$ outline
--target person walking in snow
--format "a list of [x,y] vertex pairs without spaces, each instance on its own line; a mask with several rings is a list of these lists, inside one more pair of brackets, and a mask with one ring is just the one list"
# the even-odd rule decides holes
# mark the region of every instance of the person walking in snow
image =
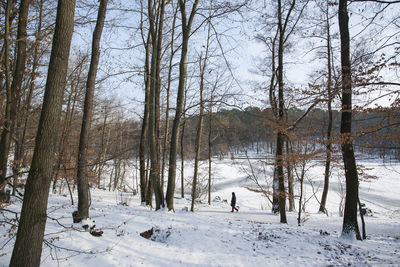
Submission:
[[231,212],[234,212],[235,209],[238,213],[238,207],[236,207],[236,197],[234,192],[232,192],[231,204],[232,210]]

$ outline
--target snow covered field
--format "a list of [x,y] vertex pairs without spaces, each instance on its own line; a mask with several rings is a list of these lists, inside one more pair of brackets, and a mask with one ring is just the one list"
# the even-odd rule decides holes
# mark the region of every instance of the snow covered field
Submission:
[[[342,219],[339,215],[340,192],[341,184],[337,178],[343,175],[338,168],[333,170],[327,208],[330,216],[318,213],[318,203],[322,190],[323,166],[319,165],[313,167],[308,171],[305,192],[307,201],[303,217],[304,223],[301,227],[297,226],[297,212],[288,212],[288,224],[279,224],[279,215],[271,214],[268,202],[261,194],[250,191],[244,187],[256,187],[247,177],[249,166],[246,160],[224,160],[214,162],[212,205],[207,205],[205,200],[197,204],[194,214],[184,209],[190,206],[190,187],[187,188],[186,199],[175,198],[175,213],[164,210],[155,211],[140,205],[139,195],[124,194],[102,190],[91,190],[92,202],[90,214],[98,228],[105,232],[102,237],[95,237],[83,231],[78,224],[72,224],[71,214],[75,208],[71,204],[69,196],[50,195],[44,248],[42,256],[42,266],[242,266],[326,266],[330,265],[381,266],[400,266],[400,164],[387,165],[377,162],[362,162],[370,175],[376,175],[378,179],[360,182],[360,198],[374,214],[366,217],[367,240],[362,241],[350,240],[340,237]],[[0,266],[8,266],[11,255],[14,239],[7,243],[10,226],[6,224],[0,224],[1,241]],[[232,191],[236,192],[239,213],[231,213],[229,203]],[[262,181],[262,173],[269,177],[271,171],[262,172],[259,163],[253,162],[254,171]],[[155,231],[151,239],[144,239],[139,234],[154,227]],[[6,208],[17,212],[22,205],[19,200],[13,199],[14,203]],[[191,180],[190,163],[185,170],[188,180]],[[122,200],[129,205],[117,204]],[[6,217],[12,217],[12,213],[6,213]],[[313,188],[317,196],[313,198]],[[299,202],[296,198],[296,211]]]

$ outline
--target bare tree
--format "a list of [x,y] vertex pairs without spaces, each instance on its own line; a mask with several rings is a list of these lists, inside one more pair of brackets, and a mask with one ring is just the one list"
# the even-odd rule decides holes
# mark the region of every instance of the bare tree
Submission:
[[[9,74],[10,70],[9,63],[9,31],[10,27],[9,22],[9,10],[11,6],[11,1],[7,1],[6,6],[5,23],[6,27],[4,44],[5,48],[6,83],[6,98],[7,98],[5,114],[5,120],[1,136],[0,145],[0,185],[3,185],[6,179],[8,158],[16,117],[17,109],[17,100],[21,90],[22,82],[25,70],[27,34],[26,29],[30,0],[22,0],[19,9],[19,14],[17,38],[16,62],[13,74],[11,86],[10,87]],[[3,186],[0,186],[0,190],[3,190]]]
[[93,33],[92,44],[92,50],[91,59],[87,81],[82,123],[80,137],[77,164],[78,165],[77,172],[78,196],[78,212],[77,217],[79,221],[89,217],[89,197],[88,193],[89,189],[88,178],[86,171],[88,147],[89,133],[91,123],[93,108],[93,103],[95,84],[97,74],[97,70],[100,57],[100,44],[107,8],[108,0],[100,0],[100,4],[95,28]]
[[332,147],[332,137],[333,115],[332,108],[333,96],[332,87],[333,83],[332,74],[332,59],[331,61],[332,54],[330,26],[329,3],[326,3],[326,9],[324,13],[326,21],[326,37],[327,45],[326,43],[327,59],[327,68],[328,72],[327,83],[327,93],[328,101],[327,99],[328,115],[328,123],[326,139],[326,156],[324,176],[324,187],[321,199],[319,210],[321,212],[327,213],[326,207],[326,203],[329,186],[329,182],[331,169]]
[[150,76],[149,109],[149,140],[151,165],[150,172],[150,179],[154,191],[156,203],[156,210],[160,209],[164,204],[164,198],[162,189],[160,185],[160,162],[159,137],[158,139],[159,131],[159,121],[160,113],[159,109],[160,95],[160,71],[162,43],[162,34],[165,9],[165,0],[163,0],[159,3],[154,3],[154,6],[152,0],[148,0],[148,12],[150,27],[150,31],[152,47],[152,52]]
[[170,149],[169,166],[169,170],[167,190],[166,199],[169,211],[174,209],[174,194],[175,190],[176,170],[176,163],[178,142],[180,121],[182,116],[184,97],[185,85],[186,81],[187,65],[187,56],[190,34],[193,21],[194,17],[196,13],[199,0],[195,0],[193,3],[189,18],[187,18],[186,9],[186,0],[179,0],[179,4],[182,20],[182,47],[181,58],[179,68],[179,79],[176,109],[171,136]]
[[71,0],[67,1],[59,0],[57,8],[57,16],[52,49],[48,71],[46,86],[42,109],[36,140],[35,149],[29,174],[26,185],[20,220],[18,228],[17,236],[11,259],[10,266],[39,266],[42,248],[42,244],[47,216],[46,215],[48,196],[50,185],[55,147],[56,136],[58,131],[59,121],[63,96],[66,80],[68,60],[74,24],[75,0]]
[[285,35],[287,23],[291,13],[294,8],[296,1],[294,0],[292,1],[287,15],[285,20],[283,22],[283,12],[282,7],[281,0],[278,0],[278,65],[277,72],[278,88],[278,92],[277,119],[279,127],[277,135],[276,156],[276,176],[278,180],[279,188],[278,194],[279,200],[280,223],[287,223],[285,207],[286,201],[284,181],[283,164],[284,164],[283,157],[283,148],[284,144],[285,132],[283,128],[284,110],[284,97],[283,66],[283,62]]
[[139,150],[140,178],[140,182],[141,202],[144,203],[148,200],[147,191],[148,193],[148,186],[146,166],[149,164],[146,165],[147,143],[148,128],[149,118],[149,100],[150,80],[151,82],[150,73],[150,51],[151,45],[150,41],[151,39],[150,30],[148,33],[146,38],[144,33],[143,18],[143,10],[141,13],[141,33],[143,45],[145,46],[145,56],[144,75],[145,93],[144,108],[142,122],[140,139]]
[[14,177],[13,190],[13,195],[15,195],[16,188],[18,184],[18,179],[21,174],[21,170],[25,165],[26,155],[25,146],[27,142],[26,138],[28,131],[28,123],[31,113],[32,100],[35,88],[35,81],[38,75],[39,61],[41,51],[40,47],[46,42],[42,40],[43,31],[42,27],[44,19],[43,10],[43,0],[37,2],[37,26],[35,34],[35,40],[33,43],[32,60],[31,65],[32,63],[31,71],[29,77],[29,82],[25,91],[26,96],[24,98],[22,91],[20,95],[19,106],[17,113],[15,132],[15,147],[14,152],[13,173]]
[[175,28],[177,16],[178,8],[179,6],[177,5],[174,11],[173,16],[173,20],[171,28],[171,40],[169,45],[170,47],[170,56],[169,61],[168,72],[166,92],[166,98],[165,121],[165,128],[164,132],[162,160],[161,173],[161,183],[162,189],[164,186],[164,179],[165,167],[167,159],[168,146],[169,136],[169,125],[170,118],[169,120],[170,102],[170,92],[172,77],[173,66],[173,62],[174,56],[177,50],[174,48],[175,34]]
[[361,240],[357,219],[358,189],[359,183],[352,138],[352,87],[351,72],[350,49],[350,42],[349,27],[348,23],[349,19],[347,6],[348,4],[347,0],[339,0],[339,24],[341,44],[342,88],[341,130],[341,146],[343,157],[346,180],[346,195],[342,234],[345,235],[355,235],[357,239]]
[[208,27],[208,34],[207,38],[206,49],[204,59],[200,56],[199,64],[200,72],[200,86],[199,90],[200,98],[200,105],[199,118],[196,135],[195,152],[195,158],[194,173],[192,187],[192,194],[191,211],[194,212],[194,205],[197,194],[196,188],[197,186],[197,181],[199,161],[201,150],[202,134],[203,124],[204,104],[203,97],[205,77],[205,73],[207,66],[208,57],[210,41],[210,34],[211,26],[209,22]]

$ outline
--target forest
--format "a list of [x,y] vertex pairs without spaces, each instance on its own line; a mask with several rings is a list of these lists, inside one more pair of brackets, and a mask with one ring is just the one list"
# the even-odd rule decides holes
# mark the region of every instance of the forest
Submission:
[[[335,235],[343,239],[365,241],[364,245],[319,241],[325,252],[330,251],[327,259],[297,260],[275,261],[273,265],[392,264],[400,260],[394,251],[400,251],[396,231],[383,238],[377,221],[371,222],[370,217],[377,216],[384,222],[399,219],[399,197],[393,196],[399,179],[400,143],[400,1],[392,0],[284,0],[264,1],[242,0],[139,0],[1,0],[0,5],[0,212],[1,251],[0,264],[15,266],[64,265],[70,256],[57,257],[57,252],[100,255],[104,248],[90,250],[65,243],[65,232],[73,231],[78,241],[85,232],[107,244],[135,232],[150,240],[173,246],[188,243],[186,235],[174,228],[188,226],[199,229],[191,220],[181,225],[168,226],[168,221],[186,217],[186,211],[195,220],[218,227],[227,227],[221,212],[228,205],[231,191],[239,192],[238,201],[241,207],[236,226],[244,233],[259,232],[256,240],[267,243],[283,233],[293,232],[306,239],[311,235],[289,225],[303,226],[309,222],[316,227],[329,218],[335,221],[319,232],[320,238]],[[191,261],[173,261],[178,253],[152,260],[127,252],[127,258],[133,255],[143,260],[135,262],[115,259],[102,265],[220,266],[211,255],[201,256],[202,248],[193,247],[193,251],[200,254]],[[94,225],[94,217],[105,217],[114,210],[119,214],[141,214],[137,221],[128,223],[131,219],[122,219],[126,229],[122,230],[119,219]],[[254,243],[244,255],[258,251],[252,264],[258,266],[270,253]],[[374,246],[368,241],[386,238],[385,248],[374,252],[382,257],[367,259]],[[361,256],[347,260],[333,254],[344,250]],[[275,236],[257,224],[266,219]],[[118,199],[112,208],[98,203],[109,203],[113,196]],[[135,238],[135,242],[151,250],[151,245]],[[221,236],[216,229],[214,234],[229,243],[231,236]],[[252,263],[240,260],[229,264],[243,266]],[[367,188],[393,190],[372,193]],[[117,235],[109,237],[106,229],[114,229]],[[303,243],[290,235],[281,238]],[[373,230],[369,236],[366,230],[370,222]],[[386,229],[399,229],[394,222]],[[201,240],[207,232],[194,235]],[[167,255],[173,252],[157,247]],[[57,219],[51,214],[62,211]],[[111,254],[119,248],[107,249]],[[224,251],[216,245],[216,252]],[[214,215],[215,223],[208,221]],[[96,242],[87,241],[89,247]],[[88,266],[97,265],[93,260]]]

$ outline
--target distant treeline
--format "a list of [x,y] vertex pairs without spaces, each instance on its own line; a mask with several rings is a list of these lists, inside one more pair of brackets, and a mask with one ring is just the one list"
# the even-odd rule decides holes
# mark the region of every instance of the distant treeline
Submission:
[[[211,116],[211,126],[212,154],[223,156],[229,153],[237,154],[246,150],[251,150],[260,154],[274,153],[276,138],[276,130],[274,126],[273,116],[270,109],[261,109],[257,107],[248,107],[243,110],[235,109],[222,109],[221,111],[206,115],[203,135],[208,138],[210,118]],[[396,112],[385,110],[381,112],[359,113],[354,113],[353,128],[355,140],[354,145],[357,152],[363,153],[382,158],[388,156],[392,158],[400,159],[400,125],[396,121],[400,115]],[[323,147],[326,137],[328,118],[327,111],[317,108],[310,112],[296,127],[289,135],[291,142],[306,142],[319,147]],[[196,128],[198,116],[186,119],[185,128],[184,146],[188,157],[193,153]],[[340,111],[333,111],[333,136],[336,137],[333,142],[339,144],[340,122]],[[306,111],[296,108],[292,108],[286,111],[287,126],[289,126]],[[203,138],[202,150],[204,154],[208,153],[207,138]]]

